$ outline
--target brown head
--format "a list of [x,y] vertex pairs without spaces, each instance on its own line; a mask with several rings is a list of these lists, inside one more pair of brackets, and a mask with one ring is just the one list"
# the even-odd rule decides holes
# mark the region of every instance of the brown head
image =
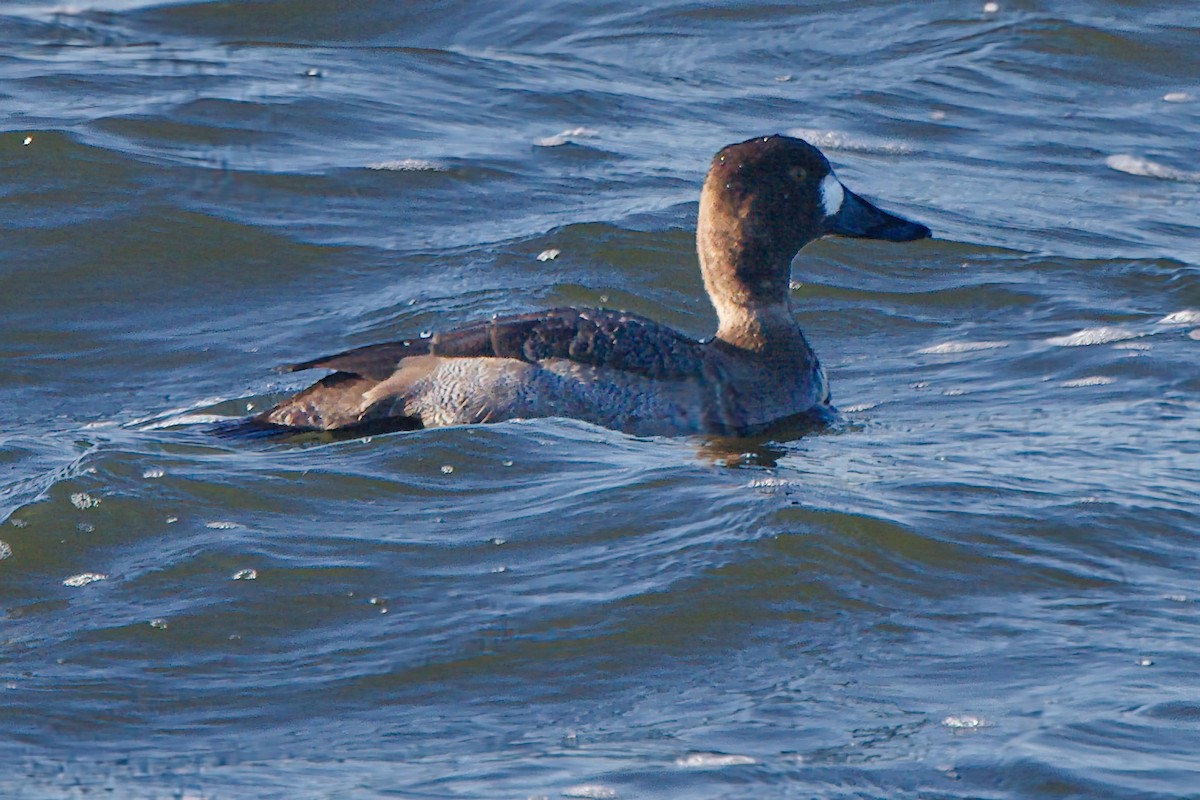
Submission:
[[804,245],[827,234],[904,241],[930,237],[929,229],[883,211],[846,189],[834,175],[830,164],[819,150],[801,139],[777,135],[757,138],[723,148],[714,158],[703,187],[698,224],[698,248],[705,284],[725,328],[728,317],[787,303],[791,261]]

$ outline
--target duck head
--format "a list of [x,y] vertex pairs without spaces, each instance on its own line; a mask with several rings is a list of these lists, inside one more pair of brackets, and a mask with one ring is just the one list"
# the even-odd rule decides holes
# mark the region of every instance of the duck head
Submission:
[[826,234],[907,242],[931,236],[930,229],[881,210],[842,185],[824,155],[817,148],[800,139],[778,135],[756,138],[723,148],[714,158],[701,194],[697,241],[704,282],[721,320],[720,339],[733,325],[745,327],[746,316],[787,308],[791,261],[803,246]]

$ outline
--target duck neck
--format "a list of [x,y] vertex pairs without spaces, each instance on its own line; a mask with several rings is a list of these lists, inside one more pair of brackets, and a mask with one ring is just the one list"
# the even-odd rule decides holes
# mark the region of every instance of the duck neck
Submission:
[[792,314],[789,283],[792,260],[804,244],[798,237],[781,235],[771,217],[755,209],[751,198],[729,196],[728,187],[710,173],[702,191],[697,228],[697,249],[705,287],[718,315],[717,340],[745,351],[787,358],[811,353]]
[[[790,258],[779,257],[780,263],[767,266],[761,263],[762,252],[755,254],[756,267],[753,271],[742,269],[737,259],[745,255],[741,250],[718,250],[702,248],[700,254],[701,266],[706,289],[718,315],[717,339],[740,349],[760,354],[779,354],[808,352],[808,346],[793,315],[787,277],[790,271]],[[748,274],[760,278],[752,282],[745,279]],[[763,279],[768,275],[781,277],[771,279]]]
[[739,349],[762,355],[779,355],[808,353],[808,346],[798,325],[793,316],[790,303],[785,301],[768,305],[723,303],[716,303],[719,322],[716,338]]

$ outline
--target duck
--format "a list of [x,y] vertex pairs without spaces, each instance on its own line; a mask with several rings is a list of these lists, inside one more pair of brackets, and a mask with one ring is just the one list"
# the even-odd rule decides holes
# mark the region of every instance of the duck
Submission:
[[931,237],[930,228],[881,209],[842,184],[822,151],[802,139],[778,134],[727,145],[714,155],[701,190],[696,236],[700,271],[719,323],[713,336],[699,341],[647,317],[611,309],[566,307],[494,318],[421,338],[374,344],[286,366],[288,372],[322,368],[333,372],[251,419],[259,425],[286,431],[380,432],[551,417],[576,419],[636,436],[756,436],[786,421],[836,419],[826,374],[795,318],[790,284],[792,261],[807,244],[827,235],[905,242]]

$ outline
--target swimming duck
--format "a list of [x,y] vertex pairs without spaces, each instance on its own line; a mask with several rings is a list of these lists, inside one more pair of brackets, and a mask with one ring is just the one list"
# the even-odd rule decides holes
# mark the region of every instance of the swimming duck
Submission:
[[718,314],[718,329],[713,337],[699,342],[651,319],[615,310],[564,308],[502,317],[420,339],[371,345],[289,366],[288,371],[324,368],[335,372],[253,419],[259,423],[291,429],[365,431],[396,430],[541,417],[569,417],[637,435],[721,434],[753,435],[791,418],[829,419],[833,415],[825,372],[793,316],[789,287],[791,262],[802,247],[825,234],[905,242],[930,237],[930,229],[881,210],[843,186],[820,150],[802,140],[775,134],[727,146],[715,155],[702,188],[696,238],[705,288]]

